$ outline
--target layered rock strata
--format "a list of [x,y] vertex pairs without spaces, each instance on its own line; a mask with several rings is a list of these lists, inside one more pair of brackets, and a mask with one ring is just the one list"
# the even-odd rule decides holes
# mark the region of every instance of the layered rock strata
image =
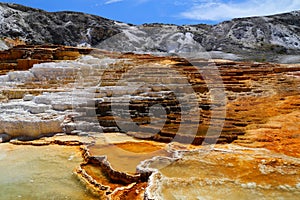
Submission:
[[[0,106],[2,114],[0,139],[8,142],[12,137],[26,140],[61,133],[49,139],[44,138],[37,141],[28,141],[11,140],[13,144],[38,146],[53,144],[83,145],[82,150],[85,160],[75,172],[80,179],[92,190],[103,197],[129,199],[191,198],[187,195],[202,197],[206,195],[217,198],[216,194],[195,193],[200,186],[206,192],[212,187],[218,188],[222,191],[228,191],[228,185],[234,189],[229,190],[230,197],[235,197],[237,189],[244,198],[252,198],[256,194],[263,198],[271,194],[287,198],[299,196],[299,111],[300,64],[284,65],[267,63],[239,62],[220,60],[205,60],[193,59],[187,60],[176,57],[157,57],[149,55],[116,54],[94,50],[89,56],[81,57],[75,61],[69,61],[35,64],[29,71],[14,71],[0,77],[3,100]],[[220,145],[203,147],[194,145],[206,144],[215,142],[224,143],[233,142],[237,145]],[[218,96],[214,91],[224,92],[226,98],[222,95]],[[145,141],[133,139],[129,136],[149,140]],[[270,150],[258,150],[253,148],[266,148]]]
[[[60,126],[66,117],[70,114],[72,114],[73,105],[77,104],[71,100],[76,99],[76,95],[78,95],[77,101],[80,102],[86,99],[79,94],[73,93],[74,85],[78,76],[79,71],[83,72],[91,67],[92,60],[87,57],[81,59],[82,62],[72,61],[68,61],[53,63],[36,64],[35,66],[28,71],[14,71],[0,77],[1,87],[0,87],[2,102],[0,108],[2,113],[0,122],[1,126],[0,134],[6,134],[8,138],[16,137],[35,138],[45,135],[50,135],[63,132],[63,127]],[[109,62],[114,63],[113,59],[95,59],[95,65],[99,66],[99,68],[103,67],[101,63],[105,66]]]
[[[265,123],[265,117],[256,116],[250,117],[244,117],[240,116],[248,113],[237,102],[235,108],[227,107],[226,116],[224,115],[226,102],[236,102],[240,99],[263,98],[267,96],[280,96],[284,98],[292,95],[296,95],[299,89],[297,86],[299,69],[299,65],[284,65],[257,63],[242,63],[218,60],[210,61],[192,60],[188,62],[181,59],[129,54],[121,55],[115,55],[110,59],[107,54],[98,58],[84,57],[77,61],[69,61],[57,63],[38,64],[28,71],[18,72],[10,72],[6,75],[0,77],[2,84],[2,96],[3,100],[25,98],[20,102],[16,100],[2,106],[4,110],[8,107],[17,107],[30,114],[48,113],[49,116],[58,115],[65,116],[64,131],[69,134],[89,131],[112,132],[123,132],[138,138],[169,142],[173,140],[186,143],[201,144],[207,142],[227,143],[236,140],[238,136],[244,134],[247,126],[252,123],[261,124]],[[209,67],[214,67],[219,75],[221,82],[215,83],[211,80],[206,80],[204,76]],[[212,91],[220,87],[225,95],[222,99],[216,100],[216,96]],[[208,130],[216,132],[215,136],[206,134]],[[297,103],[290,109],[298,109]],[[190,134],[186,133],[187,128],[192,130]]]
[[[243,63],[218,60],[210,61],[192,60],[190,63],[177,58],[168,58],[125,54],[124,57],[133,59],[134,61],[123,61],[103,71],[98,84],[94,90],[93,99],[86,104],[80,105],[76,110],[82,114],[71,119],[79,122],[83,120],[97,121],[104,132],[123,132],[138,138],[169,142],[173,140],[187,143],[200,144],[204,141],[208,143],[213,142],[217,139],[217,143],[227,143],[236,140],[239,135],[245,134],[246,127],[251,124],[265,124],[265,116],[254,115],[249,117],[244,107],[238,105],[239,99],[262,99],[268,96],[272,98],[279,94],[282,98],[295,95],[299,92],[298,81],[299,65],[284,65],[260,63]],[[222,82],[212,83],[203,77],[207,66],[215,66]],[[225,97],[216,101],[216,95],[213,95],[212,91],[219,88],[223,89]],[[236,108],[226,107],[226,117],[224,113],[227,100],[232,104],[236,103]],[[93,80],[92,76],[88,75],[82,80]],[[207,135],[208,128],[216,134]],[[290,109],[298,109],[297,103]],[[188,129],[192,130],[190,134],[186,133]],[[247,108],[255,112],[254,108]],[[219,130],[221,134],[217,134]]]
[[41,45],[37,46],[31,45],[18,45],[10,49],[0,52],[0,66],[2,73],[6,71],[13,70],[27,70],[31,68],[35,64],[46,62],[50,62],[56,60],[73,60],[77,59],[81,55],[85,55],[90,53],[92,49],[84,48],[80,48],[70,47],[55,45]]

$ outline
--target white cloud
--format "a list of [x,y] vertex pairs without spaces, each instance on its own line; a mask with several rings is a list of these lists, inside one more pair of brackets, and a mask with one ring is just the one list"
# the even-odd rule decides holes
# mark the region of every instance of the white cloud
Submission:
[[181,17],[189,19],[198,20],[205,20],[218,21],[240,17],[262,16],[288,12],[295,10],[300,10],[300,0],[261,0],[263,1],[257,0],[245,0],[237,2],[229,1],[229,2],[214,0],[193,0],[196,5],[193,6],[188,10],[180,14]]
[[[129,1],[127,0],[127,4],[128,3],[131,3],[140,4],[146,3],[151,0],[135,0]],[[107,5],[110,4],[121,2],[126,1],[126,0],[107,0],[103,3]]]
[[124,0],[108,0],[103,4],[107,4],[105,5],[110,4],[111,4],[123,1]]

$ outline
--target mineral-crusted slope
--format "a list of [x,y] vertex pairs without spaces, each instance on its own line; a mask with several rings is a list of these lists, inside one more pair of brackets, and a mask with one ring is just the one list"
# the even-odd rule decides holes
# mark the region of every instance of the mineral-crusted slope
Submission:
[[[1,102],[0,133],[1,142],[6,142],[13,138],[12,143],[18,145],[32,145],[36,146],[55,145],[82,145],[84,161],[74,172],[88,188],[103,197],[126,199],[174,199],[178,198],[191,199],[196,197],[218,198],[226,193],[231,200],[238,197],[253,198],[257,194],[261,198],[274,198],[278,196],[288,198],[299,196],[299,96],[300,68],[299,64],[284,65],[268,63],[240,62],[221,60],[184,59],[177,57],[158,57],[151,55],[122,54],[93,50],[90,55],[83,56],[75,60],[35,64],[30,70],[5,72],[0,77]],[[41,137],[46,134],[56,134],[56,136],[33,141],[22,141]],[[214,142],[223,143],[235,142],[235,145],[207,145]],[[224,92],[225,96],[213,94],[214,90]],[[219,134],[207,135],[209,128]],[[212,187],[220,190],[210,193]],[[203,140],[207,146],[193,146],[203,144]],[[130,136],[144,140],[134,139]]]

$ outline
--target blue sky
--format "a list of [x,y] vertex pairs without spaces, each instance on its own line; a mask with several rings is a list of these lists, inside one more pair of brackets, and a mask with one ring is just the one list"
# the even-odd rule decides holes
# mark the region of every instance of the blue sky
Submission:
[[197,24],[201,23],[214,24],[226,20],[239,17],[258,16],[275,14],[295,10],[300,10],[300,0],[7,0],[1,1],[3,2],[17,3],[50,11],[60,11],[67,10],[84,12],[99,15],[111,19],[129,23],[138,24],[158,22],[163,23],[186,24]]

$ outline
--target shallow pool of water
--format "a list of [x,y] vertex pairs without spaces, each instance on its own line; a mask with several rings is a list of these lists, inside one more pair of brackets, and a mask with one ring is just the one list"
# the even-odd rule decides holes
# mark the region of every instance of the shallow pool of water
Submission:
[[89,147],[90,152],[92,156],[99,156],[106,155],[108,160],[113,168],[116,170],[132,174],[136,174],[136,168],[140,163],[140,162],[151,158],[157,156],[169,156],[170,154],[161,146],[160,146],[144,142],[127,142],[125,143],[121,143],[100,145],[100,144],[93,146]]
[[18,146],[10,144],[0,144],[0,199],[7,200],[25,199],[58,200],[62,199],[79,200],[88,200],[99,199],[88,192],[81,184],[73,173],[73,171],[82,161],[81,155],[77,147],[71,147],[54,145],[37,147],[33,146]]

